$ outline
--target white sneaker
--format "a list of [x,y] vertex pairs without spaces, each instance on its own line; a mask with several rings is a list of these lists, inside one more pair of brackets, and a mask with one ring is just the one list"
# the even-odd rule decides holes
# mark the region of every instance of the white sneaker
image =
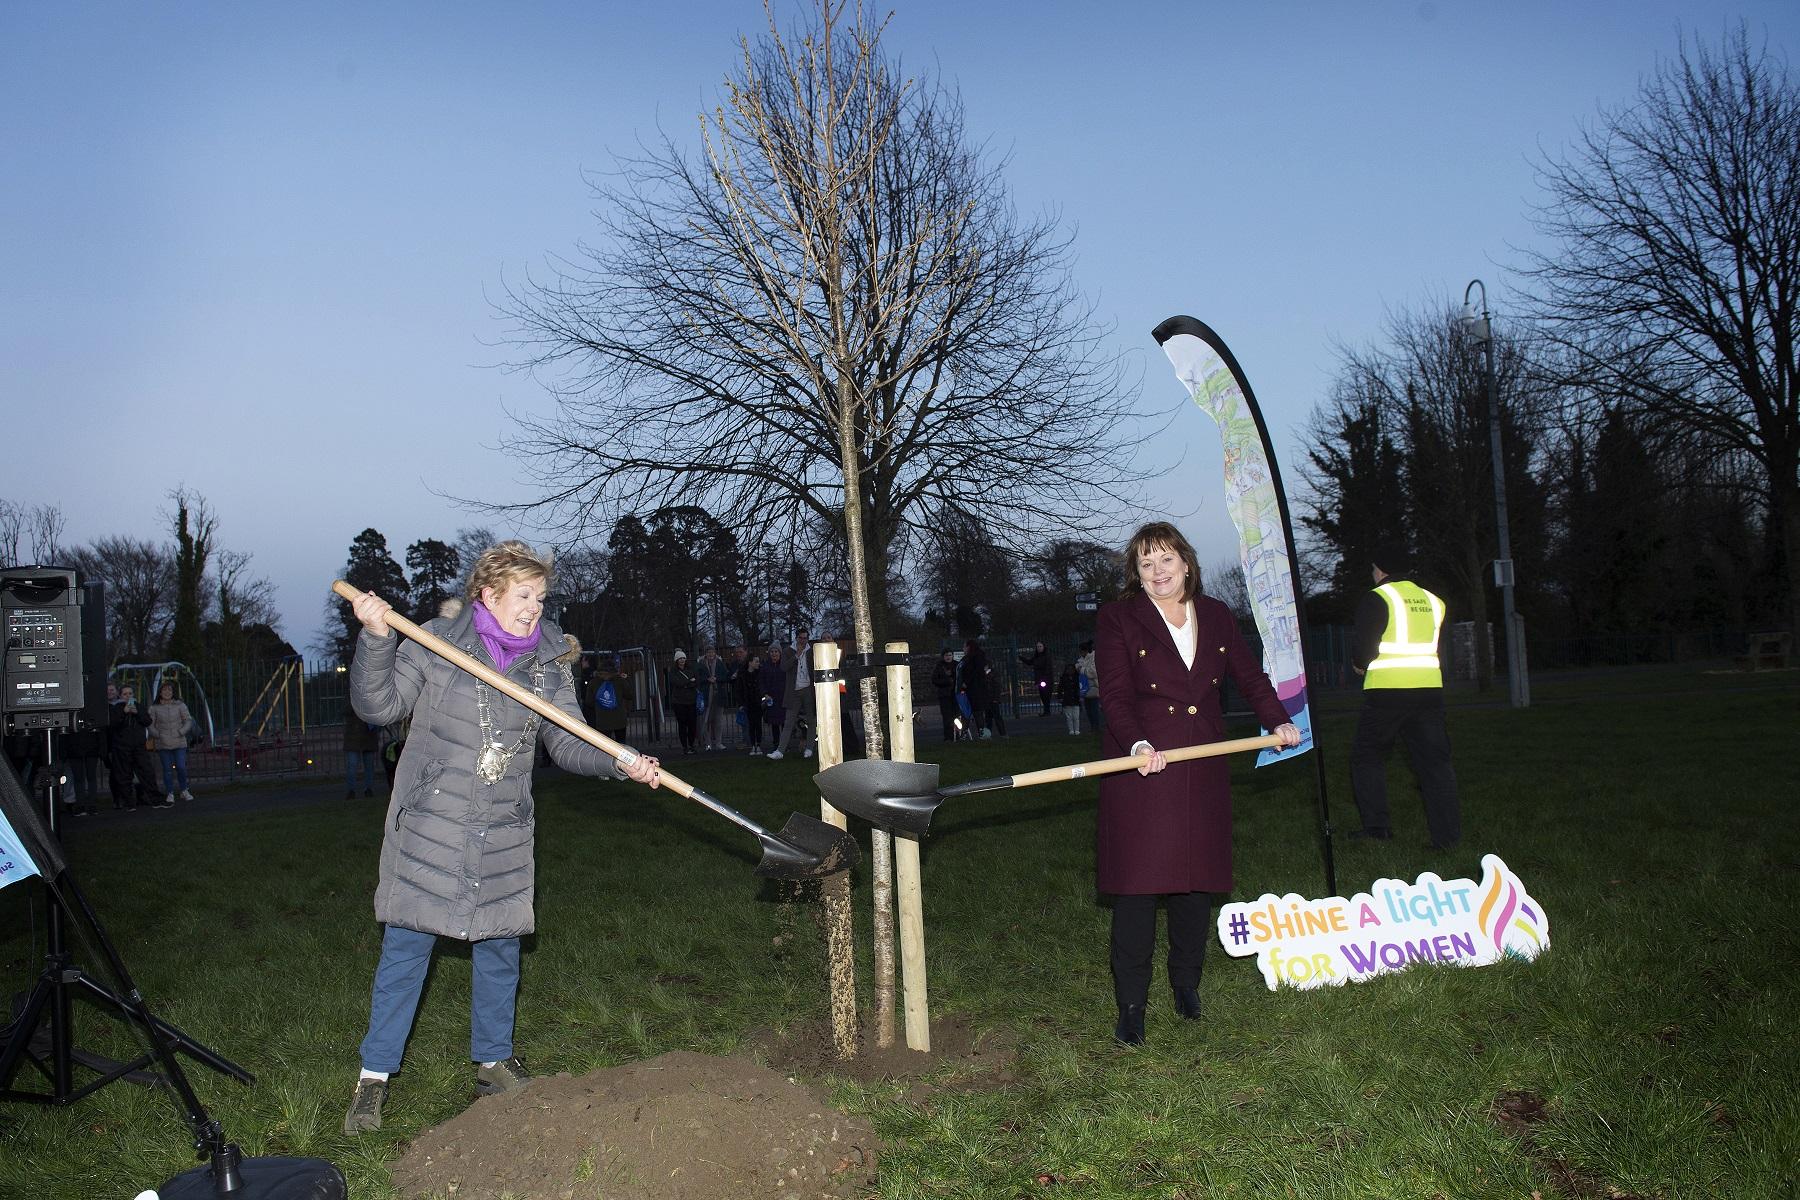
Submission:
[[783,758],[784,754],[780,749],[776,749],[768,754],[767,757],[771,760],[779,760]]
[[195,799],[189,790],[183,789],[179,794],[179,799],[185,802],[191,802]]
[[175,794],[171,792],[166,794],[162,805],[165,807],[173,806],[176,800]]
[[763,753],[759,746],[757,747],[753,747],[749,752],[749,756],[761,756]]
[[813,757],[813,751],[811,747],[808,747],[803,750],[803,758],[809,759]]

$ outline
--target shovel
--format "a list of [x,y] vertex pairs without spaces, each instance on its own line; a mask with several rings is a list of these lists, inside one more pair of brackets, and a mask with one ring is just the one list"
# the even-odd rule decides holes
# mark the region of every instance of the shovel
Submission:
[[[820,792],[832,805],[881,827],[913,837],[923,837],[938,806],[951,797],[987,791],[1021,788],[1122,772],[1147,765],[1149,755],[1135,755],[1045,769],[1014,776],[996,777],[939,788],[939,765],[872,759],[851,760],[832,767],[814,776]],[[1184,747],[1161,752],[1170,763],[1280,746],[1279,736],[1267,735]]]
[[[660,783],[684,798],[693,800],[757,836],[764,853],[754,873],[768,878],[797,879],[820,877],[854,867],[860,857],[858,847],[849,834],[818,819],[795,812],[778,835],[699,789],[663,769]],[[639,757],[638,752],[611,739],[526,690],[444,640],[423,629],[392,610],[384,618],[392,628],[410,638],[577,737],[629,765]],[[340,579],[333,584],[333,591],[347,601],[355,601],[363,593]]]

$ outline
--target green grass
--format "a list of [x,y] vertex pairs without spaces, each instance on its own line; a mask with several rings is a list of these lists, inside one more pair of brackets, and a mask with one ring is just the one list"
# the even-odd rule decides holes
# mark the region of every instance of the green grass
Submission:
[[[1269,993],[1251,960],[1209,955],[1201,1023],[1177,1022],[1156,983],[1146,1048],[1112,1046],[1105,912],[1092,893],[1092,781],[952,801],[925,846],[925,905],[933,1007],[1016,1039],[1019,1061],[1006,1087],[902,1100],[899,1086],[825,1080],[840,1105],[867,1113],[886,1142],[879,1193],[888,1200],[938,1196],[1263,1197],[1795,1196],[1800,1144],[1799,934],[1799,679],[1662,669],[1538,680],[1531,710],[1459,703],[1450,716],[1467,830],[1462,853],[1428,856],[1418,804],[1396,756],[1394,843],[1337,843],[1340,893],[1425,870],[1478,877],[1480,853],[1499,852],[1550,914],[1554,947],[1539,960],[1468,971],[1424,967],[1343,988]],[[453,1115],[469,1102],[467,954],[440,953],[379,1135],[340,1135],[380,935],[369,908],[381,819],[369,802],[334,801],[300,809],[77,831],[71,861],[157,1013],[259,1076],[250,1088],[190,1064],[201,1097],[248,1154],[323,1155],[344,1168],[356,1197],[390,1197],[386,1167],[410,1136]],[[810,909],[751,877],[754,839],[671,795],[564,779],[540,790],[538,934],[527,942],[517,1044],[535,1070],[579,1072],[679,1049],[737,1052],[753,1031],[824,1020],[823,964]],[[118,1083],[64,1110],[0,1102],[0,1196],[125,1197],[191,1165],[184,1128],[169,1096]],[[1310,765],[1255,772],[1236,764],[1238,897],[1321,890]],[[807,762],[682,761],[686,776],[771,825],[814,804]],[[1048,735],[943,750],[947,782],[1088,757],[1091,741]],[[41,965],[36,883],[0,891],[0,987],[23,989]],[[1355,827],[1344,761],[1354,701],[1343,697],[1321,712],[1336,825]],[[1524,1141],[1495,1122],[1495,1099],[1513,1091],[1541,1097],[1545,1112]],[[116,1025],[82,1011],[82,1044],[123,1048]],[[859,961],[868,1011],[867,870],[859,871]]]

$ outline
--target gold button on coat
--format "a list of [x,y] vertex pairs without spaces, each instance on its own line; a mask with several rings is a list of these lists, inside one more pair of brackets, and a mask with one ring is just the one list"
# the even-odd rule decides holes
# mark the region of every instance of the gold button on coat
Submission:
[[1198,710],[1196,705],[1189,705],[1186,711],[1191,715],[1196,715]]
[[1176,711],[1175,707],[1172,705],[1168,707],[1168,712],[1172,714]]
[[1151,690],[1156,690],[1158,685],[1154,681],[1150,685]]
[[1138,656],[1141,657],[1145,656],[1147,650],[1141,649],[1138,652]]

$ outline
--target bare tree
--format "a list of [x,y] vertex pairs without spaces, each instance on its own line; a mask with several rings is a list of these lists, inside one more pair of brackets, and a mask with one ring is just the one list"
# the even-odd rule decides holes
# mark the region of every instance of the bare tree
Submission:
[[109,535],[66,555],[84,577],[104,582],[112,656],[140,659],[161,649],[173,616],[174,564],[168,550],[152,541]]
[[0,566],[13,566],[19,564],[19,548],[24,534],[26,515],[21,507],[8,500],[0,499]]
[[38,564],[54,563],[62,553],[60,539],[67,523],[59,507],[49,503],[27,506],[0,499],[0,565],[18,565],[21,561],[21,545],[30,544],[30,562]]
[[[1305,524],[1336,552],[1341,580],[1352,581],[1369,566],[1354,559],[1382,538],[1405,529],[1424,578],[1446,592],[1457,618],[1473,621],[1478,683],[1485,688],[1491,680],[1491,646],[1488,627],[1488,567],[1497,551],[1486,376],[1478,349],[1458,334],[1448,304],[1433,310],[1395,313],[1389,320],[1385,345],[1345,351],[1333,398],[1315,415],[1311,429],[1320,442],[1309,454],[1312,516]],[[1530,472],[1538,436],[1540,392],[1520,341],[1503,337],[1497,342],[1496,381],[1515,557],[1528,565],[1543,561],[1546,509],[1544,490]],[[1403,493],[1395,495],[1394,446],[1399,448]],[[1542,580],[1527,569],[1520,577]]]
[[1746,454],[1760,466],[1786,621],[1800,631],[1800,203],[1800,93],[1782,61],[1753,45],[1741,26],[1717,51],[1684,40],[1679,54],[1641,82],[1634,102],[1603,111],[1566,156],[1543,162],[1539,172],[1551,199],[1537,211],[1538,227],[1561,242],[1557,249],[1529,257],[1531,275],[1542,288],[1536,309],[1585,370],[1608,382],[1649,436],[1671,432],[1714,455]]
[[[759,42],[745,41],[718,108],[702,118],[703,156],[688,157],[670,142],[620,164],[620,183],[601,192],[606,243],[503,299],[523,361],[556,393],[559,412],[547,421],[524,420],[509,443],[545,486],[534,516],[579,527],[598,514],[688,504],[733,516],[751,544],[769,527],[795,530],[807,515],[844,530],[857,645],[872,650],[891,562],[901,561],[925,516],[947,503],[979,504],[992,528],[1023,532],[1056,512],[1069,527],[1100,527],[1134,478],[1133,456],[1117,452],[1128,415],[1115,365],[1066,277],[1069,241],[1052,220],[1019,221],[1009,204],[999,168],[966,139],[959,100],[942,86],[907,80],[880,48],[881,25],[845,0],[821,0],[802,30],[784,38],[773,17]],[[886,836],[876,833],[878,1039],[891,1040],[892,1002]],[[876,680],[865,679],[861,697],[871,756],[883,754]]]
[[1235,558],[1225,558],[1218,561],[1204,571],[1204,592],[1225,604],[1232,613],[1241,620],[1253,620],[1253,614],[1245,575],[1240,561]]
[[39,564],[55,563],[61,552],[60,539],[66,524],[64,516],[56,505],[46,503],[33,506],[25,515],[26,532],[31,541],[33,561]]
[[267,578],[250,574],[251,553],[221,548],[213,557],[214,567],[213,590],[216,598],[217,642],[211,648],[216,658],[239,659],[246,657],[248,642],[245,631],[256,625],[265,625],[273,632],[278,628],[279,620],[274,586]]
[[693,159],[668,141],[620,165],[616,182],[599,190],[603,240],[544,279],[508,291],[501,305],[523,360],[556,394],[556,415],[520,422],[509,444],[544,487],[533,516],[575,526],[677,503],[696,504],[739,527],[745,545],[763,541],[758,525],[792,531],[805,513],[842,527],[847,507],[862,524],[877,618],[883,614],[881,583],[941,503],[976,505],[1003,540],[1057,519],[1095,528],[1108,524],[1107,502],[1138,476],[1119,447],[1129,421],[1115,365],[1067,278],[1070,239],[1050,220],[1021,221],[1011,208],[999,165],[968,141],[958,97],[929,81],[904,79],[860,11],[846,33],[843,0],[826,0],[809,29],[785,40],[772,27],[725,82],[724,104],[704,119],[705,155]]

